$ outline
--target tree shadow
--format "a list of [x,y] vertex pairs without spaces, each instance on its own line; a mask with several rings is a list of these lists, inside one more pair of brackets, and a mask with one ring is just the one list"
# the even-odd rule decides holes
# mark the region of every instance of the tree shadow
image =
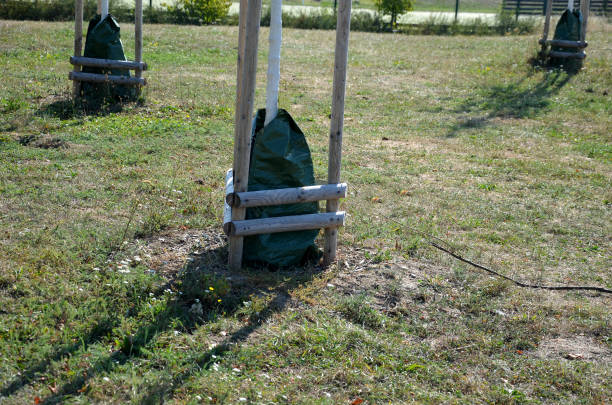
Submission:
[[[161,384],[156,382],[142,390],[144,396],[137,401],[141,403],[159,403],[174,392],[185,380],[198,371],[208,367],[214,355],[219,356],[228,351],[231,346],[244,341],[266,321],[273,314],[283,311],[291,300],[289,291],[308,281],[323,269],[313,266],[284,270],[270,271],[266,269],[246,270],[231,272],[226,265],[227,250],[224,246],[189,256],[177,277],[160,287],[155,294],[161,295],[171,289],[174,298],[170,300],[163,311],[155,315],[153,320],[142,324],[134,334],[124,337],[119,349],[97,360],[87,369],[81,371],[40,402],[44,404],[54,404],[63,402],[66,397],[84,392],[87,382],[98,374],[111,372],[119,366],[131,360],[143,356],[143,349],[155,339],[162,332],[179,327],[186,333],[191,333],[200,326],[215,319],[221,315],[232,315],[244,305],[242,301],[249,300],[254,295],[273,296],[265,308],[249,316],[245,326],[233,333],[212,349],[198,357],[187,370],[172,376],[169,382]],[[47,369],[52,362],[83,348],[83,343],[56,352],[46,360],[28,370],[17,380],[13,382],[2,391],[2,396],[9,396],[23,386],[32,382],[37,374]],[[205,303],[203,287],[221,280],[230,280],[229,294],[223,296],[222,304],[214,306],[210,302],[201,315],[194,314],[193,308],[194,304]],[[109,324],[107,328],[92,331],[87,339],[92,343],[111,331],[115,325]],[[142,312],[136,311],[132,316],[136,318]],[[193,294],[195,290],[200,290],[200,295]]]
[[466,117],[460,118],[456,124],[452,126],[446,137],[455,137],[464,129],[486,127],[494,118],[525,118],[532,117],[550,104],[551,98],[559,92],[571,79],[574,75],[560,70],[553,70],[545,75],[540,82],[533,84],[527,82],[534,72],[531,72],[517,81],[512,83],[498,85],[494,85],[470,96],[453,111],[458,114],[470,114]]
[[87,99],[83,98],[76,102],[71,97],[61,97],[40,106],[35,113],[36,116],[57,118],[63,120],[67,120],[87,116],[102,116],[122,112],[125,104],[130,101],[124,101],[120,99],[98,98]]

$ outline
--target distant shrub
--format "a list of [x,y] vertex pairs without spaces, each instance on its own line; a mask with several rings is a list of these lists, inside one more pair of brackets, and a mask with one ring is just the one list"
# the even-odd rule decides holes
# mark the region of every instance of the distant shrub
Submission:
[[228,13],[231,4],[231,0],[176,0],[176,4],[172,5],[163,4],[164,7],[172,14],[177,17],[179,22],[187,22],[203,24],[209,24],[217,22],[226,17]]
[[526,34],[534,32],[538,23],[536,19],[532,17],[524,18],[519,18],[517,19],[513,13],[508,11],[501,11],[496,17],[496,23],[495,25],[499,34]]

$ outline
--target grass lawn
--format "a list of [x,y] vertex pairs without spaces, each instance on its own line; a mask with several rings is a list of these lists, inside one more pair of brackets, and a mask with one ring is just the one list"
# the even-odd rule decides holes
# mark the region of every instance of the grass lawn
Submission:
[[[612,45],[609,25],[595,19],[590,28],[587,67],[576,76],[531,68],[527,60],[536,54],[537,37],[446,37],[351,33],[342,179],[349,184],[350,195],[341,203],[350,216],[340,234],[339,263],[331,267],[231,273],[225,268],[226,243],[220,230],[225,170],[231,166],[232,155],[237,27],[144,26],[144,60],[150,64],[143,102],[88,115],[71,109],[69,74],[73,24],[0,21],[0,403],[325,403],[610,403],[612,399],[612,297],[594,293],[552,292],[521,289],[465,266],[429,248],[406,227],[428,232],[449,241],[462,254],[508,275],[537,283],[612,286]],[[318,180],[325,180],[333,61],[333,32],[284,30],[280,106],[289,109],[308,137]],[[266,44],[261,46],[256,105],[264,107]],[[133,56],[133,25],[122,24],[126,53]]]

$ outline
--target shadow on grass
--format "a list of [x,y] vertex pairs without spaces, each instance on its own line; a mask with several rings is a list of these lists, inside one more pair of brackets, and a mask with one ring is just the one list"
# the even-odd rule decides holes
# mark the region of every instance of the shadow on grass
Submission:
[[106,115],[123,111],[124,102],[113,100],[101,99],[87,100],[83,99],[75,103],[72,98],[66,98],[62,97],[39,107],[35,115],[42,117],[51,117],[66,120],[91,115]]
[[455,109],[455,113],[463,113],[480,112],[480,115],[460,119],[450,130],[446,137],[456,137],[463,129],[480,128],[488,125],[493,118],[529,118],[548,106],[552,97],[558,93],[571,79],[573,75],[560,70],[554,70],[544,76],[540,82],[534,84],[526,83],[533,74],[529,74],[514,83],[496,85],[478,91],[476,95],[469,97]]
[[[273,296],[264,309],[250,315],[245,325],[210,350],[190,361],[189,366],[186,370],[174,375],[164,383],[157,382],[140,390],[144,396],[138,399],[138,403],[161,403],[186,381],[189,377],[210,365],[213,355],[221,356],[234,345],[244,341],[266,321],[272,314],[284,311],[291,299],[289,292],[301,284],[311,280],[321,268],[310,267],[272,272],[265,269],[254,271],[243,270],[236,272],[229,272],[225,263],[227,252],[225,246],[198,254],[191,254],[177,278],[159,288],[156,295],[161,295],[169,288],[174,291],[173,298],[160,313],[156,314],[152,321],[143,323],[135,333],[124,338],[120,349],[108,354],[97,360],[87,370],[81,370],[68,381],[54,389],[53,393],[42,400],[42,404],[54,404],[61,403],[69,397],[86,391],[87,382],[98,374],[111,372],[117,367],[143,355],[143,349],[157,338],[159,334],[170,329],[181,328],[188,334],[207,322],[214,321],[221,313],[225,316],[231,315],[243,306],[243,301],[254,295],[268,295]],[[216,308],[208,307],[201,316],[195,316],[190,309],[197,300],[193,296],[194,286],[208,285],[214,277],[224,280],[231,279],[230,293],[223,297],[223,305]],[[24,386],[34,381],[38,373],[45,371],[52,362],[89,346],[81,342],[58,351],[44,361],[27,370],[18,378],[1,391],[2,396],[8,397]],[[94,329],[86,339],[90,344],[109,334],[116,325],[111,322],[103,327]],[[131,316],[136,317],[141,313],[136,311]]]

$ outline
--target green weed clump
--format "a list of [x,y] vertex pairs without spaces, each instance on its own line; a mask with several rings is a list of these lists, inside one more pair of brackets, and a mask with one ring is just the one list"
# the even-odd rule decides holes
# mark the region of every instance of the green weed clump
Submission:
[[345,316],[350,321],[356,324],[364,326],[373,329],[378,329],[384,326],[384,317],[371,306],[367,300],[366,296],[362,294],[363,295],[352,296],[341,300],[336,309]]

